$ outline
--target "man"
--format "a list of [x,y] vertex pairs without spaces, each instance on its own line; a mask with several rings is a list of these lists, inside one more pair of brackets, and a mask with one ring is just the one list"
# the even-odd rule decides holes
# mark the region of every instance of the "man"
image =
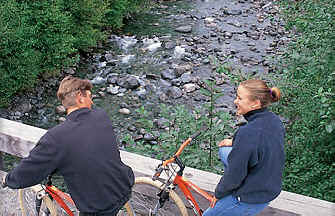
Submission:
[[23,188],[31,186],[39,183],[52,173],[56,171],[62,175],[81,216],[94,215],[114,216],[124,204],[128,201],[131,194],[131,188],[134,183],[134,175],[132,169],[124,164],[121,160],[113,127],[108,115],[103,111],[99,109],[91,109],[92,104],[91,93],[92,85],[88,80],[84,80],[70,76],[66,76],[61,82],[57,93],[58,98],[67,110],[67,116],[66,121],[47,131],[30,153],[28,157],[21,160],[20,164],[7,174],[3,181],[4,185],[14,189]]

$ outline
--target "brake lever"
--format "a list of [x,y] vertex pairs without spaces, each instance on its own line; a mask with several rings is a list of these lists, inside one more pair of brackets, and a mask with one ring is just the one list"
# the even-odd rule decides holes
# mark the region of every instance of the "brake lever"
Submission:
[[155,181],[158,179],[164,169],[162,166],[162,164],[158,164],[160,165],[155,169],[156,173],[152,176],[152,180]]

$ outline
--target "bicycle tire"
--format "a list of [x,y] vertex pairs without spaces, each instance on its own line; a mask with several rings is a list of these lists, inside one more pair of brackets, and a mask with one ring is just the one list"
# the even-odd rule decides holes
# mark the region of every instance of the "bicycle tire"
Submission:
[[[30,211],[33,209],[34,209],[34,204],[29,210],[27,209],[28,203],[27,205],[27,200],[24,199],[24,197],[23,193],[24,189],[19,189],[18,192],[18,196],[20,207],[20,208],[22,215],[23,216],[31,215]],[[53,202],[48,196],[44,196],[42,199],[42,205],[46,205],[44,206],[46,207],[42,206],[42,208],[40,209],[46,208],[49,210],[50,214],[50,216],[57,216],[57,211],[55,206]],[[36,192],[34,188],[32,189],[35,193]],[[32,211],[36,212],[35,210]]]
[[136,216],[132,207],[128,201],[118,213],[117,216]]
[[[138,177],[135,179],[135,183],[132,190],[132,195],[129,201],[135,212],[137,216],[148,216],[152,215],[151,213],[155,207],[158,202],[159,198],[158,198],[157,194],[162,188],[161,183],[157,181],[153,181],[153,180],[147,177]],[[157,216],[176,216],[174,215],[183,216],[188,216],[187,210],[183,202],[179,196],[176,192],[171,190],[169,193],[169,199],[165,202],[163,207],[159,208]]]

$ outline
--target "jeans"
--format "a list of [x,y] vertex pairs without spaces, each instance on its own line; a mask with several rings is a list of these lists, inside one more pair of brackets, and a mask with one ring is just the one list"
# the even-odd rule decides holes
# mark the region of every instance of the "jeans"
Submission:
[[[251,216],[255,215],[260,212],[267,206],[268,206],[269,202],[265,203],[257,204],[251,204],[239,201],[239,199],[238,198],[231,195],[228,195],[221,199],[217,201],[217,202],[214,208],[209,208],[204,212],[203,216]],[[227,159],[232,147],[220,147],[219,150],[219,157],[221,160],[223,164],[225,169],[228,167],[228,163]]]

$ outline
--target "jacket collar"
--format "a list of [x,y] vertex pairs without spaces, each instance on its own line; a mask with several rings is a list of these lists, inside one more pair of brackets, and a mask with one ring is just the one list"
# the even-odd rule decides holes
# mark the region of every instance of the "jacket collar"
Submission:
[[260,108],[262,109],[258,109],[250,111],[247,113],[243,115],[246,120],[249,121],[253,119],[256,115],[257,113],[261,113],[267,111],[267,108]]
[[79,116],[83,114],[87,113],[91,111],[89,108],[81,108],[79,109],[78,109],[72,112],[66,116],[66,119],[71,120],[76,120],[78,117]]

